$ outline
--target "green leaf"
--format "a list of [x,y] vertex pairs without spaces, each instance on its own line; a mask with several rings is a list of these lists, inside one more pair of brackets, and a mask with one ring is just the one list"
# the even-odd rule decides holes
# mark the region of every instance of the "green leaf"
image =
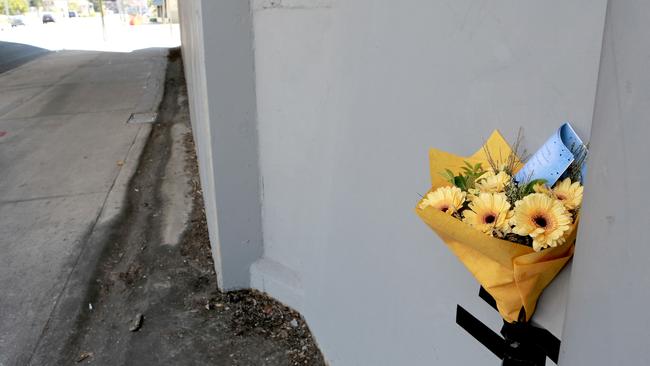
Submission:
[[464,191],[468,190],[467,189],[467,182],[465,177],[461,176],[456,176],[454,180],[454,184],[459,188]]
[[455,184],[455,175],[451,170],[447,169],[444,170],[446,171],[439,173],[446,181],[447,181],[452,184]]
[[441,176],[447,181],[452,184],[454,184],[454,178],[452,177],[450,177],[446,174],[448,173],[439,173],[440,177]]
[[544,179],[536,179],[531,181],[524,187],[524,195],[527,195],[533,192],[534,191],[534,187],[538,184],[544,184],[548,181]]

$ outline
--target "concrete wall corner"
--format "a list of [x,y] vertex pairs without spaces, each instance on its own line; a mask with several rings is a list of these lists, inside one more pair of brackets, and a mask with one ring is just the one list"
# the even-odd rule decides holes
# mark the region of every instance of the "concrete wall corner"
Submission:
[[224,290],[230,290],[250,287],[250,266],[261,257],[263,249],[260,190],[260,183],[252,22],[252,16],[249,1],[231,0],[217,1],[205,0],[179,1],[185,70],[190,100],[190,109],[199,162],[212,250],[220,288]]

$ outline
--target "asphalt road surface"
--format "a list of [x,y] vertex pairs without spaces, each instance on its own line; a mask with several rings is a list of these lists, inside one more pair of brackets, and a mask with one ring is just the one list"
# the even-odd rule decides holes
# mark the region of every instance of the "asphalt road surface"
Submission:
[[12,69],[49,52],[49,51],[45,49],[24,44],[8,42],[0,42],[0,74]]

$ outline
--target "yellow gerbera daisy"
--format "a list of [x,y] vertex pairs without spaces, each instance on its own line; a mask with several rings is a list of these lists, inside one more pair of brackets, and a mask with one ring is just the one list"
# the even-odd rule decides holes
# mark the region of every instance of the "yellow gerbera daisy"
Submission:
[[528,235],[533,238],[533,250],[538,251],[547,247],[555,247],[564,243],[565,239],[564,236],[569,229],[572,221],[571,215],[566,209],[560,201],[541,193],[535,193],[527,196],[515,203],[514,214],[511,223],[515,225],[511,230],[516,234],[524,236]]
[[554,187],[552,191],[555,197],[563,203],[565,207],[569,210],[573,210],[579,207],[581,203],[583,196],[584,187],[578,182],[574,182],[572,183],[570,178],[566,178]]
[[445,186],[439,188],[433,192],[429,192],[422,200],[419,205],[420,209],[423,209],[427,207],[431,207],[449,214],[452,214],[458,211],[462,206],[466,199],[466,193],[457,187],[453,186]]
[[549,189],[547,185],[542,183],[538,183],[533,187],[534,191],[538,193],[542,193],[550,196],[552,193],[551,189]]
[[502,171],[495,174],[494,172],[490,170],[477,179],[476,186],[481,192],[492,193],[496,193],[503,192],[505,188],[511,181],[511,177],[506,173]]
[[510,232],[510,226],[509,222],[510,216],[510,204],[507,200],[505,194],[497,193],[481,193],[469,203],[469,209],[463,212],[463,220],[475,228],[485,233],[492,235],[497,231],[503,234]]

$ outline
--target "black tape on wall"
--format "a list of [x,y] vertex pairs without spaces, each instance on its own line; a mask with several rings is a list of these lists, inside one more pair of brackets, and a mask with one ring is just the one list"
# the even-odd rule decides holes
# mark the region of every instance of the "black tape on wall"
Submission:
[[457,304],[456,323],[497,356],[499,359],[503,359],[505,350],[505,346],[504,339],[459,305]]
[[[557,364],[559,358],[560,340],[547,330],[533,326],[530,322],[509,323],[505,322],[501,330],[502,337],[484,324],[461,306],[457,304],[456,323],[503,361],[503,365],[520,365],[543,366],[547,356]],[[482,286],[479,291],[479,297],[496,310],[496,301]]]

